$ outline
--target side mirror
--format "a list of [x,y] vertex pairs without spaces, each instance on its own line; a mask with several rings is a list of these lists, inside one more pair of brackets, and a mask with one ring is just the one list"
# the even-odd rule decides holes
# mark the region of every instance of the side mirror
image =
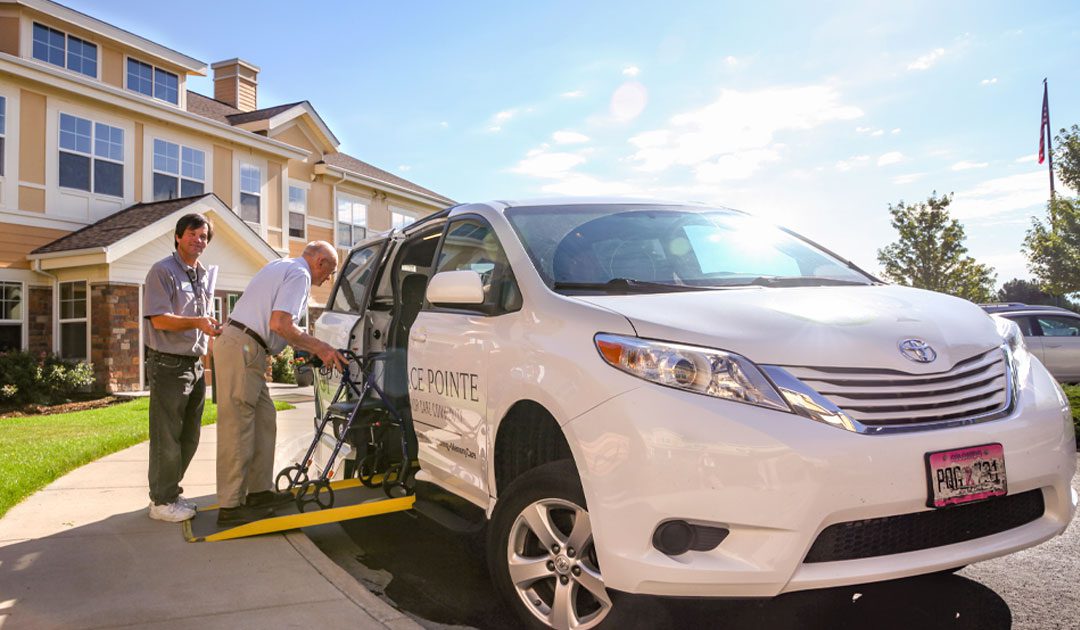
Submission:
[[470,270],[460,270],[458,271],[446,271],[435,274],[431,279],[426,290],[426,298],[430,303],[438,305],[467,305],[472,306],[484,304],[485,298],[481,276],[477,272]]

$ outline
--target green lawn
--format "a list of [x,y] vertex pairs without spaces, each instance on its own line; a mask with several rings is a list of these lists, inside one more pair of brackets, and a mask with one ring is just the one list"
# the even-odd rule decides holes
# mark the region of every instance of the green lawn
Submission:
[[1063,384],[1062,387],[1068,398],[1071,406],[1074,426],[1077,434],[1078,442],[1080,442],[1080,385],[1071,385]]
[[[148,398],[140,398],[133,401],[97,409],[53,415],[0,418],[0,517],[20,501],[70,471],[94,460],[148,439]],[[203,417],[203,425],[215,423],[217,415],[216,406],[207,399]],[[287,403],[275,401],[278,410],[294,408]]]

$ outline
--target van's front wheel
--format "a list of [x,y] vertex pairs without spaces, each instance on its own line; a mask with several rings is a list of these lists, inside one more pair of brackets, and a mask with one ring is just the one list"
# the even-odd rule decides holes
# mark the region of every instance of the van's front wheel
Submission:
[[612,600],[606,590],[597,560],[589,516],[577,472],[571,461],[563,460],[543,465],[521,475],[501,494],[503,498],[497,503],[489,529],[488,560],[493,581],[504,598],[530,627],[587,629],[601,625],[613,610]]

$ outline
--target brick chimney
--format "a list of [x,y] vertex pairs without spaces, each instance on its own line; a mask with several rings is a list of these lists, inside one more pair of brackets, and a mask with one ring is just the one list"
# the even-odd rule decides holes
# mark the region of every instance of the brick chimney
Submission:
[[238,58],[216,62],[211,67],[214,73],[214,98],[245,112],[257,110],[257,76],[260,70],[257,66]]

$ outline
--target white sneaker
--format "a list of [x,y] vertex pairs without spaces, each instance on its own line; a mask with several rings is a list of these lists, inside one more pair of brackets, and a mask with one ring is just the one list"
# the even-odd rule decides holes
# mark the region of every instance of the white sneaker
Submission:
[[184,506],[179,500],[171,504],[159,505],[151,502],[149,510],[149,517],[155,519],[170,522],[180,522],[188,520],[195,516],[195,510]]
[[179,495],[177,501],[179,503],[183,506],[197,512],[198,508],[196,503],[182,495]]

